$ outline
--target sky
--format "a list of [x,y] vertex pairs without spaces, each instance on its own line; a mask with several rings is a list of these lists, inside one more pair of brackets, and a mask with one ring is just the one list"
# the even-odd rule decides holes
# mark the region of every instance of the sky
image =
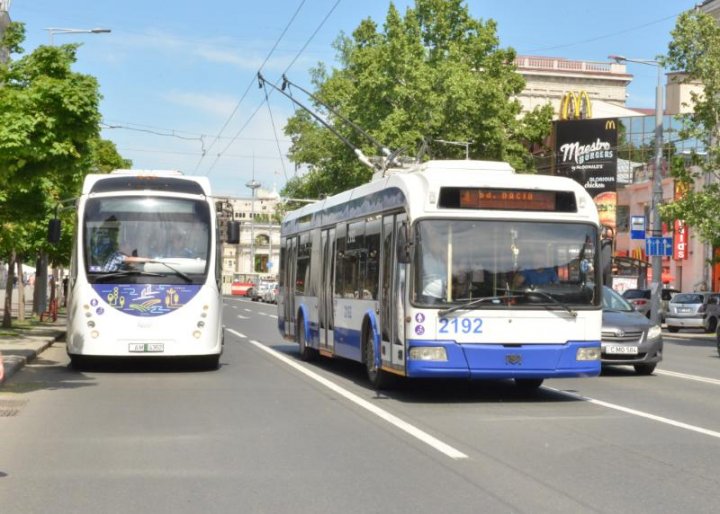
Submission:
[[[75,70],[98,78],[101,93],[102,137],[114,142],[122,156],[132,160],[134,169],[177,169],[186,174],[209,176],[214,195],[250,198],[249,182],[256,179],[264,190],[279,190],[298,172],[286,156],[290,143],[283,131],[285,120],[294,113],[293,103],[275,92],[266,96],[256,81],[259,70],[270,83],[277,83],[284,72],[290,80],[310,91],[309,70],[321,62],[330,67],[336,64],[333,43],[341,33],[349,34],[368,16],[382,26],[390,0],[206,0],[202,2],[145,0],[10,0],[9,18],[26,24],[25,52],[30,52],[40,45],[80,43]],[[472,17],[496,22],[501,47],[513,47],[519,55],[547,56],[579,60],[609,62],[608,55],[621,55],[635,59],[652,59],[666,53],[677,16],[697,4],[699,0],[591,0],[509,0],[493,1],[467,0]],[[654,108],[657,69],[647,65],[627,64],[633,79],[628,88],[627,107]],[[93,34],[50,30],[108,28],[112,32]],[[394,0],[394,5],[403,13],[415,0]]]

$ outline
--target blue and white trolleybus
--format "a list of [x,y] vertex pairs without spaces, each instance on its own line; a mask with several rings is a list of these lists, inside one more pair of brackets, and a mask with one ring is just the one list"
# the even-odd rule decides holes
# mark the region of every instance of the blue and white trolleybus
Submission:
[[592,199],[578,183],[566,178],[516,173],[506,162],[464,161],[432,161],[379,174],[371,182],[288,213],[282,222],[278,309],[280,334],[299,344],[301,358],[308,359],[318,355],[347,358],[364,363],[372,384],[381,388],[394,377],[453,377],[469,379],[514,379],[519,386],[538,387],[545,378],[593,376],[600,373],[601,293],[598,213]]

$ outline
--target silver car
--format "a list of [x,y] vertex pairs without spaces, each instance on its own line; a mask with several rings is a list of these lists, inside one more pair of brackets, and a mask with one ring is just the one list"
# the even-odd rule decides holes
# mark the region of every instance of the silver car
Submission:
[[682,328],[700,328],[708,332],[712,332],[714,327],[709,326],[710,323],[707,317],[708,303],[716,303],[719,293],[711,292],[694,292],[692,293],[678,293],[670,300],[666,320],[667,329],[671,332],[676,332]]
[[657,364],[662,360],[663,344],[662,333],[660,325],[654,324],[646,317],[640,313],[626,300],[611,288],[604,286],[603,291],[602,339],[601,359],[602,365],[632,365],[637,373],[641,375],[651,375],[655,369]]

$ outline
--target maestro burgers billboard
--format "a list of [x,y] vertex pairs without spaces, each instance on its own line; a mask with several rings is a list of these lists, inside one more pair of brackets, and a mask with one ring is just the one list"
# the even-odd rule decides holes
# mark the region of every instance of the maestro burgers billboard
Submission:
[[603,118],[601,119],[562,120],[554,121],[554,166],[555,174],[572,178],[582,185],[594,199],[597,206],[601,224],[615,229],[617,157],[617,118]]

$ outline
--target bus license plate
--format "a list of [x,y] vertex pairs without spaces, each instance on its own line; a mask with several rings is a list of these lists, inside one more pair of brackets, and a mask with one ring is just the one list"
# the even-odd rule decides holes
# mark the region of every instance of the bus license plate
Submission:
[[606,353],[611,354],[631,354],[635,355],[638,354],[638,346],[628,346],[612,345],[610,346],[606,346],[605,349]]
[[129,343],[129,352],[152,353],[164,352],[164,343]]

